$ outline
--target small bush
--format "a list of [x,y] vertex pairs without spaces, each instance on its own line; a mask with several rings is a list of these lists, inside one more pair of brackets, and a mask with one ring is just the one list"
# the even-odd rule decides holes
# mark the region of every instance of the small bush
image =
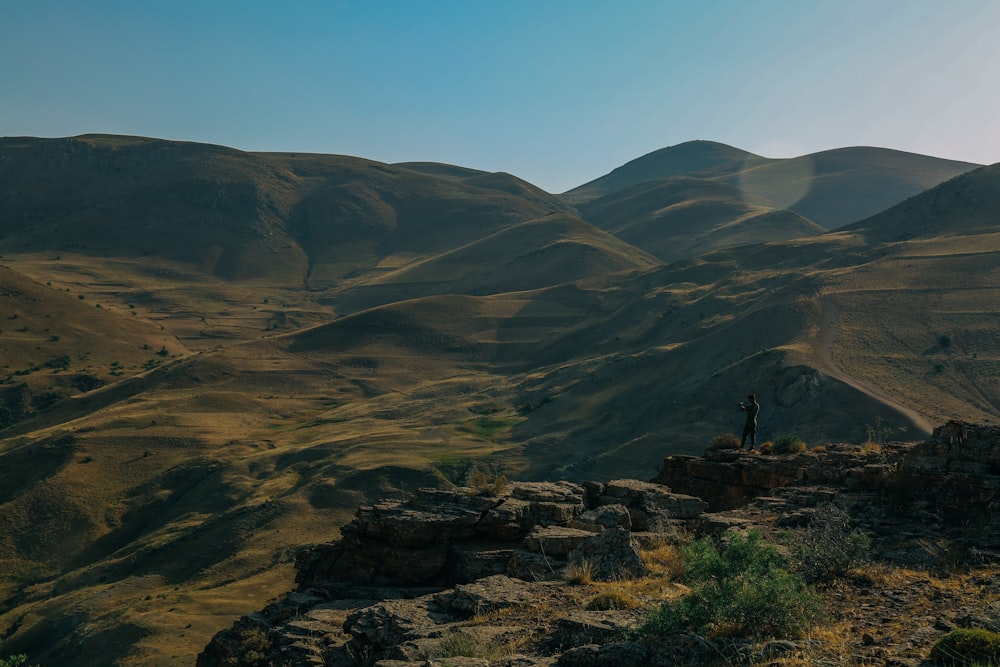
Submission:
[[448,634],[434,652],[434,658],[472,657],[477,658],[489,658],[493,657],[494,652],[489,645],[485,644],[471,635],[459,631],[455,631]]
[[807,526],[787,533],[786,539],[795,564],[795,569],[809,582],[830,580],[843,575],[851,568],[867,563],[870,557],[871,542],[866,534],[851,527],[849,515],[843,510],[830,503],[817,509]]
[[774,546],[764,542],[759,531],[752,531],[745,536],[732,532],[727,533],[728,544],[718,548],[711,538],[704,538],[681,547],[687,570],[684,579],[691,588],[691,593],[677,600],[670,601],[649,612],[636,633],[641,637],[653,637],[678,631],[709,632],[725,632],[729,635],[761,638],[771,636],[799,636],[819,618],[823,602],[801,577],[787,569],[787,563]]
[[806,451],[806,445],[804,441],[795,434],[785,434],[778,437],[774,442],[772,450],[773,454],[788,454],[801,453]]
[[728,433],[722,433],[713,437],[711,441],[711,448],[716,450],[721,449],[739,449],[741,445],[740,439],[735,435]]
[[592,568],[589,562],[585,560],[578,563],[572,563],[566,566],[564,573],[564,578],[566,582],[572,585],[588,585],[593,583],[592,572]]
[[814,453],[824,453],[828,452],[827,446],[823,445],[818,445],[811,448],[810,451]]
[[639,552],[642,560],[647,569],[652,575],[664,577],[671,579],[678,579],[683,576],[686,566],[679,548],[669,544],[661,544],[652,548],[641,548]]
[[11,655],[6,658],[0,658],[0,667],[21,667],[27,663],[27,656],[24,654],[17,654],[15,655]]
[[585,606],[586,610],[594,611],[621,610],[638,607],[640,603],[633,597],[620,591],[608,591],[600,594],[591,599]]
[[1000,664],[1000,634],[982,629],[958,629],[943,635],[933,646],[930,653],[930,658],[938,664],[951,666],[994,665]]
[[771,441],[766,441],[760,445],[759,450],[761,454],[769,454],[773,453],[774,443]]
[[474,467],[468,474],[467,484],[471,488],[479,495],[495,497],[503,494],[509,486],[509,481],[505,476],[494,469],[488,470],[478,467]]

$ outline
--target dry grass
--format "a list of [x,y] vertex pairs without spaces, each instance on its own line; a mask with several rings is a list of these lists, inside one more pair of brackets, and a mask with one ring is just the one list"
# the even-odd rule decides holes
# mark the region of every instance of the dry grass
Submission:
[[581,586],[586,585],[590,585],[595,583],[592,577],[592,569],[590,564],[586,561],[581,561],[583,562],[570,564],[565,568],[564,579],[568,584]]
[[[711,260],[600,282],[554,287],[577,274],[580,256],[598,253],[613,267],[650,265],[647,256],[569,219],[520,226],[509,238],[539,240],[555,229],[573,242],[552,247],[569,272],[562,276],[545,260],[507,283],[524,289],[516,294],[411,299],[402,282],[407,276],[449,277],[457,265],[460,287],[472,290],[496,273],[482,262],[526,256],[497,236],[459,252],[355,249],[317,261],[315,270],[337,288],[303,291],[301,276],[277,272],[273,281],[220,279],[198,265],[159,257],[5,252],[0,319],[0,364],[19,381],[37,393],[66,390],[70,374],[90,374],[109,386],[53,407],[3,433],[2,592],[27,596],[3,617],[0,628],[26,613],[26,631],[45,614],[56,619],[88,593],[95,615],[120,613],[146,633],[136,644],[147,664],[188,664],[211,634],[290,585],[288,565],[274,561],[286,548],[333,537],[355,506],[375,499],[403,496],[429,479],[443,452],[471,460],[503,460],[505,474],[545,476],[568,460],[594,459],[604,475],[647,477],[663,452],[701,451],[706,435],[728,426],[732,411],[713,412],[719,393],[739,382],[772,383],[791,367],[835,368],[865,383],[852,388],[824,380],[829,401],[796,407],[798,417],[820,432],[875,420],[872,396],[890,412],[908,406],[934,418],[996,419],[983,397],[1000,394],[995,269],[1000,234],[920,240],[894,246],[894,254],[830,271],[814,270],[815,261],[867,250],[856,236],[797,241],[760,248],[757,268],[733,271],[735,259]],[[667,548],[644,554],[651,576],[637,582],[594,584],[583,571],[576,575],[589,592],[654,599],[677,594],[675,556]],[[140,602],[102,588],[135,572],[174,572],[176,576]],[[815,331],[826,327],[797,289],[804,276],[817,284],[808,292],[837,305],[826,340]],[[718,359],[723,372],[680,394],[670,394],[670,377],[703,377],[705,358]],[[787,287],[796,307],[760,311],[761,295],[780,296]],[[271,500],[285,509],[263,524],[243,520]],[[402,302],[351,320],[340,315],[397,298]],[[76,439],[63,460],[52,445],[70,432]],[[201,535],[231,527],[221,548]],[[661,415],[664,403],[678,406],[667,424],[644,415]],[[595,340],[594,354],[575,358],[581,340]],[[68,370],[44,364],[64,355],[71,359]],[[188,561],[202,564],[187,574],[176,568]],[[627,440],[637,431],[649,431],[650,439]],[[38,458],[18,459],[21,451],[42,452]],[[829,342],[830,360],[820,358],[823,341]]]

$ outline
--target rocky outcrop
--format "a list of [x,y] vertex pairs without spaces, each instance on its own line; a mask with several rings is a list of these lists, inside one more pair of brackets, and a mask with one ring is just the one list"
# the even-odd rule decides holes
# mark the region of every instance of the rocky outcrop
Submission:
[[[515,483],[493,496],[470,489],[422,489],[406,501],[385,502],[361,509],[336,542],[306,549],[297,557],[297,589],[217,635],[198,658],[199,666],[270,664],[402,666],[408,664],[519,666],[544,665],[699,665],[723,658],[733,664],[754,663],[802,653],[808,646],[785,640],[756,644],[743,640],[676,635],[641,644],[622,641],[624,629],[640,620],[641,609],[590,607],[568,580],[619,581],[647,574],[639,547],[663,545],[683,535],[723,535],[726,531],[756,528],[768,533],[811,525],[826,507],[834,507],[872,538],[881,559],[911,567],[933,567],[940,558],[929,545],[949,544],[949,559],[963,550],[978,563],[1000,563],[1000,429],[948,422],[919,444],[835,445],[796,455],[774,456],[710,450],[704,457],[668,456],[654,481]],[[850,649],[859,656],[889,664],[917,664],[936,634],[950,627],[986,627],[956,589],[934,590],[928,599],[904,587],[887,597],[869,584],[841,582],[826,591],[860,627],[882,620],[867,613],[880,600],[901,616],[935,607],[937,616],[898,642],[861,635]],[[982,587],[998,595],[992,576],[982,578]],[[653,600],[681,593],[683,586],[673,591],[661,588]],[[513,647],[498,653],[483,649],[498,646]]]
[[717,532],[740,525],[745,519],[726,516],[726,511],[741,508],[756,499],[757,504],[783,508],[790,513],[781,520],[789,526],[804,515],[796,509],[833,502],[850,510],[855,520],[873,529],[919,516],[923,528],[938,526],[954,540],[972,539],[979,549],[1000,550],[1000,428],[967,424],[951,421],[935,429],[930,439],[919,443],[888,443],[868,446],[830,445],[820,450],[785,456],[765,456],[730,450],[707,451],[704,457],[674,455],[666,457],[654,482],[705,500],[713,513],[698,519],[703,532]]
[[[293,653],[304,664],[336,664],[353,656],[376,656],[384,660],[408,660],[417,655],[430,655],[454,625],[472,616],[553,599],[570,566],[593,580],[613,580],[641,576],[646,572],[638,551],[639,543],[667,539],[678,523],[687,522],[707,510],[707,504],[697,498],[676,494],[664,486],[636,480],[619,480],[607,483],[515,482],[495,496],[469,488],[419,490],[407,501],[388,501],[358,509],[355,519],[343,528],[341,540],[304,550],[297,556],[297,590],[284,600],[238,622],[232,629],[220,633],[199,657],[199,666],[233,663],[249,635],[264,642],[285,660]],[[318,645],[294,634],[304,627],[314,630],[320,618],[339,621]],[[347,615],[333,613],[351,599],[358,605]],[[286,620],[294,603],[294,625]]]

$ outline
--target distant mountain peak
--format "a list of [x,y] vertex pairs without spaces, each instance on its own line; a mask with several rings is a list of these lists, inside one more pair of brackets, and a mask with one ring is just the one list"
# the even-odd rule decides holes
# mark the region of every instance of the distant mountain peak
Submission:
[[585,202],[615,190],[649,180],[692,174],[707,170],[716,169],[731,164],[741,164],[749,159],[764,160],[761,156],[722,143],[705,140],[693,140],[654,151],[633,160],[615,169],[608,174],[562,194],[572,203]]

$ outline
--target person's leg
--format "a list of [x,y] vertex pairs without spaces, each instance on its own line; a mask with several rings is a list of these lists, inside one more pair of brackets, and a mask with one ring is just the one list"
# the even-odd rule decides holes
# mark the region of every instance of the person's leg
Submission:
[[756,429],[752,428],[749,433],[750,441],[750,449],[753,450],[756,445]]
[[743,430],[741,444],[741,448],[745,448],[747,438],[751,433],[750,426],[746,425]]

